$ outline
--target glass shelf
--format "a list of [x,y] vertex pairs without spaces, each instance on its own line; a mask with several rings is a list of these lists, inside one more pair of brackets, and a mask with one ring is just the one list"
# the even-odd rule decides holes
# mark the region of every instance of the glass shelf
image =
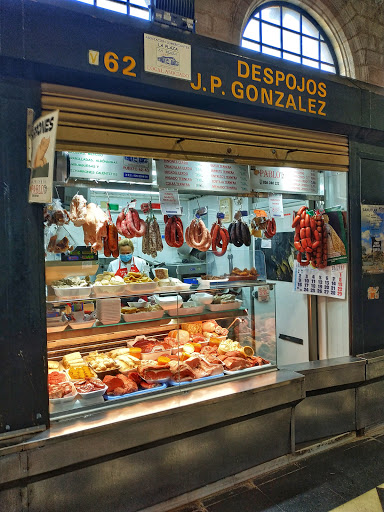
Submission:
[[118,295],[110,295],[94,297],[80,298],[59,298],[55,296],[48,296],[45,301],[50,304],[57,304],[77,302],[85,302],[94,301],[98,299],[117,298],[124,299],[128,299],[132,297],[142,296],[163,295],[188,295],[201,292],[214,291],[216,290],[221,291],[231,288],[248,288],[268,285],[268,286],[273,287],[275,283],[268,283],[264,281],[228,281],[224,283],[219,283],[209,288],[192,287],[187,290],[162,290],[159,286],[158,290],[151,292],[144,292],[126,293]]

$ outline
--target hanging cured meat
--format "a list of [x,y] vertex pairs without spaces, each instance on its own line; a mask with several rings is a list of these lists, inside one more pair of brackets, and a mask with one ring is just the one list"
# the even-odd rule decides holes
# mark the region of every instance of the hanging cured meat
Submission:
[[116,223],[116,227],[118,231],[118,233],[127,238],[142,237],[145,233],[147,228],[146,223],[143,219],[140,219],[139,215],[136,209],[132,208],[123,209],[118,216]]
[[165,228],[165,241],[170,247],[174,247],[178,248],[182,246],[184,242],[183,229],[183,225],[181,219],[177,216],[173,216],[169,217],[166,215],[164,216]]
[[248,225],[241,219],[235,220],[228,226],[228,231],[230,238],[230,243],[234,244],[236,247],[240,247],[244,245],[250,246],[251,242],[251,234]]
[[327,232],[324,223],[323,217],[319,212],[310,217],[307,206],[302,206],[297,213],[292,224],[295,229],[294,244],[295,248],[298,252],[297,259],[301,266],[306,266],[310,263],[316,268],[325,268],[327,265]]
[[230,241],[230,237],[227,229],[221,225],[221,219],[217,219],[219,220],[213,224],[210,232],[212,240],[212,249],[213,253],[217,256],[222,256],[226,253],[228,245]]
[[211,245],[212,241],[211,235],[209,231],[206,227],[202,219],[193,219],[190,224],[187,228],[185,234],[185,240],[187,244],[191,247],[198,249],[200,251],[204,252],[208,251]]
[[163,250],[163,245],[159,225],[154,215],[147,217],[146,224],[146,231],[143,237],[142,242],[142,252],[155,258],[157,257],[157,253]]
[[92,252],[95,252],[103,250],[103,238],[107,237],[107,230],[108,218],[106,214],[99,206],[94,203],[87,203],[86,199],[77,193],[72,200],[70,210],[70,217],[75,226],[83,226],[84,240],[85,245],[91,245]]

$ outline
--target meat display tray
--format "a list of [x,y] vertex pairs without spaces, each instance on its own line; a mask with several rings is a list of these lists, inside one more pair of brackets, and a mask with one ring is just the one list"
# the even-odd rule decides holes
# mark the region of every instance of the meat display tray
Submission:
[[230,371],[232,370],[224,370],[224,374],[228,375],[232,375],[245,373],[255,371],[257,371],[273,365],[270,363],[259,366],[255,366],[250,368],[245,368],[245,369]]
[[215,375],[201,378],[192,380],[190,381],[178,382],[171,380],[167,381],[170,386],[176,386],[189,384],[198,382],[202,382],[213,379],[219,378],[224,376],[224,373],[220,373],[220,374]]
[[122,395],[118,396],[106,395],[104,395],[104,400],[110,401],[111,400],[115,400],[124,398],[133,397],[165,389],[168,386],[164,383],[156,387],[148,389],[140,390],[135,392]]

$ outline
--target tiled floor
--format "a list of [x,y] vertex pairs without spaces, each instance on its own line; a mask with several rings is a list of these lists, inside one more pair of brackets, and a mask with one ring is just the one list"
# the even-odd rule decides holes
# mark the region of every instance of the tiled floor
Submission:
[[332,510],[339,512],[384,512],[384,435],[380,435],[368,435],[361,439],[310,457],[275,471],[245,482],[237,486],[177,509],[178,512],[327,512]]

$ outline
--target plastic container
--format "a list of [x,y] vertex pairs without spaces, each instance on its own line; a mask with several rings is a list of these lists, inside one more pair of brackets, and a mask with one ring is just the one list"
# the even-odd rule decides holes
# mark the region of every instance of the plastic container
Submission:
[[76,389],[72,382],[70,382],[72,389],[72,393],[62,398],[58,398],[54,399],[50,398],[49,401],[52,404],[57,405],[62,404],[73,401],[76,398],[77,394],[78,394]]
[[143,311],[143,312],[127,314],[122,314],[123,321],[127,323],[140,321],[147,320],[159,319],[163,317],[164,315],[164,310],[162,309],[160,310],[153,311],[147,312]]
[[82,398],[80,399],[88,400],[96,398],[96,397],[104,395],[106,391],[109,388],[106,386],[105,385],[103,389],[99,389],[95,391],[92,391],[87,393],[83,393],[78,391],[78,395]]
[[148,302],[144,301],[139,301],[141,302],[128,302],[129,307],[133,307],[138,308],[136,309],[142,308],[148,305]]
[[184,303],[182,307],[178,309],[178,316],[184,316],[201,314],[204,311],[205,305],[199,305],[191,307],[186,307],[186,303]]
[[108,401],[112,400],[116,400],[124,398],[128,398],[137,396],[157,391],[165,389],[168,386],[164,383],[162,383],[157,386],[153,388],[140,390],[135,392],[123,395],[118,396],[108,395],[104,395],[104,399]]
[[95,320],[90,320],[92,321],[73,322],[69,322],[68,326],[69,325],[72,329],[78,329],[89,328],[93,326],[95,322]]
[[127,283],[125,286],[125,291],[131,293],[138,294],[147,293],[151,293],[157,290],[158,286],[157,282],[145,282],[143,283]]
[[207,307],[210,311],[222,311],[235,310],[240,308],[242,304],[242,300],[235,299],[235,301],[222,304],[208,304]]
[[94,286],[84,287],[58,287],[52,286],[53,289],[56,296],[61,299],[76,299],[87,298],[90,296]]
[[119,285],[98,285],[93,287],[93,291],[95,296],[100,297],[122,295],[125,293],[126,289],[126,284],[123,284]]
[[198,293],[194,293],[191,297],[193,301],[198,303],[201,304],[208,305],[212,303],[214,298],[215,297],[211,294],[202,292],[196,292]]
[[157,303],[164,309],[168,310],[169,309],[176,309],[179,305],[179,307],[183,304],[183,300],[181,296],[179,295],[161,296],[155,295],[154,298],[156,302]]

